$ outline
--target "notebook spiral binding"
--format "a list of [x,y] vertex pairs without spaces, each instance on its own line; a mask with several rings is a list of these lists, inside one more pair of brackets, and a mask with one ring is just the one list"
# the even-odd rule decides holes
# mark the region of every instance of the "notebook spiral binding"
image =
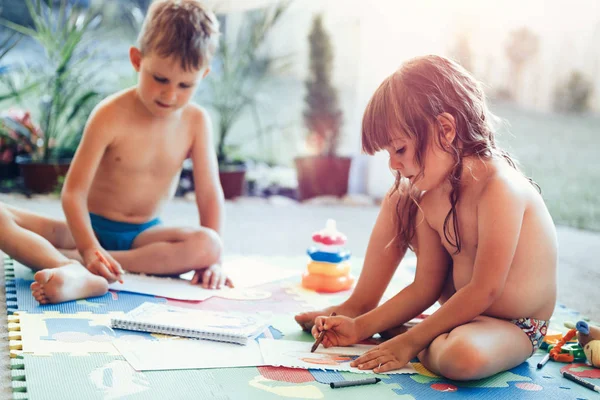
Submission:
[[112,328],[136,331],[158,333],[177,336],[187,337],[197,339],[202,339],[239,344],[245,344],[249,338],[244,335],[232,334],[224,330],[217,332],[210,332],[184,328],[180,328],[169,325],[158,324],[154,323],[147,323],[143,321],[135,322],[122,320],[118,318],[111,318],[111,326]]

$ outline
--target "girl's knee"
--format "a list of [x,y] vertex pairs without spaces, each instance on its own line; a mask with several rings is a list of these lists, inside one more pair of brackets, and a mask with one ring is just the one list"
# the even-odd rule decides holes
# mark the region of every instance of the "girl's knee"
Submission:
[[440,350],[438,361],[439,373],[445,377],[454,380],[473,380],[483,378],[482,373],[488,370],[489,359],[487,360],[485,354],[472,344],[468,337],[456,337],[454,338],[449,338],[445,344]]

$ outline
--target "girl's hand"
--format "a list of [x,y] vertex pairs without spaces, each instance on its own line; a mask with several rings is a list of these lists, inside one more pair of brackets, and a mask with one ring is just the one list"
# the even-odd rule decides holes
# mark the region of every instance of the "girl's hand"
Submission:
[[406,340],[406,336],[402,334],[375,347],[365,353],[350,364],[352,367],[356,367],[362,370],[372,369],[376,373],[384,373],[393,370],[399,369],[403,367],[412,359],[417,356],[421,349],[416,348],[410,341]]
[[315,324],[312,329],[312,333],[316,340],[321,331],[325,331],[324,337],[322,343],[324,347],[341,346],[348,346],[356,343],[361,339],[358,327],[354,319],[343,316],[338,316],[330,317],[320,316],[315,319]]

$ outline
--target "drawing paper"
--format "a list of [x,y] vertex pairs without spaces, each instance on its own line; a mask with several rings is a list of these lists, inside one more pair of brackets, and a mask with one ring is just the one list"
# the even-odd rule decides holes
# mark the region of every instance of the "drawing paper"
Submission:
[[203,288],[199,285],[192,285],[190,281],[194,275],[194,271],[184,274],[179,278],[160,277],[141,274],[132,274],[128,273],[123,276],[124,284],[116,282],[109,285],[109,290],[124,291],[152,295],[180,300],[195,301],[202,301],[214,296],[236,299],[252,299],[269,297],[268,293],[260,293],[247,289],[263,284],[288,278],[300,274],[297,270],[282,268],[276,265],[272,265],[249,258],[237,257],[228,259],[224,262],[224,267],[235,285],[235,289],[225,288],[219,290]]
[[224,368],[259,366],[264,365],[259,345],[254,339],[244,346],[230,343],[188,339],[174,339],[172,340],[150,341],[135,341],[117,340],[113,342],[114,346],[136,371],[195,369]]
[[[374,347],[373,345],[355,345],[347,347],[334,347],[326,349],[321,346],[313,353],[309,352],[313,343],[284,340],[263,339],[259,339],[260,348],[265,364],[275,366],[280,366],[292,368],[315,369],[322,369],[360,373],[368,373],[373,374],[373,370],[361,370],[351,367],[349,363],[368,350]],[[384,373],[386,374],[416,374],[417,372],[410,363],[400,369]]]

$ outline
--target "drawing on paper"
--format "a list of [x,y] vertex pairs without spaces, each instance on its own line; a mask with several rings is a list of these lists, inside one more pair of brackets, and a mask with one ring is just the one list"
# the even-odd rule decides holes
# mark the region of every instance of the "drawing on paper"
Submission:
[[[259,342],[263,359],[266,365],[279,366],[294,368],[314,369],[319,368],[331,370],[364,373],[374,373],[370,370],[360,370],[349,365],[352,361],[374,346],[370,345],[357,345],[346,347],[320,348],[312,354],[310,351],[311,343],[287,340],[260,339]],[[396,371],[389,372],[393,374],[417,373],[410,363],[406,366]]]

